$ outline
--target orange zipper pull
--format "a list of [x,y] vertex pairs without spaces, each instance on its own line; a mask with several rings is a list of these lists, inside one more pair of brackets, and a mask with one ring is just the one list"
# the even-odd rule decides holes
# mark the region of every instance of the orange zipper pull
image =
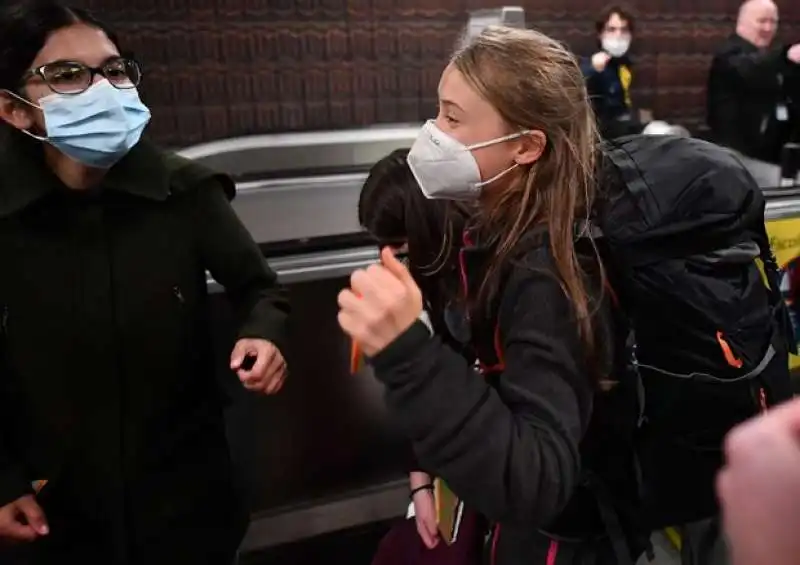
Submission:
[[360,367],[360,363],[361,355],[360,349],[357,343],[353,340],[351,343],[350,360],[350,370],[351,374],[355,374],[359,371]]
[[724,337],[722,331],[717,331],[716,336],[717,341],[721,348],[726,361],[731,367],[738,369],[742,368],[743,365],[743,361],[735,356],[730,346]]

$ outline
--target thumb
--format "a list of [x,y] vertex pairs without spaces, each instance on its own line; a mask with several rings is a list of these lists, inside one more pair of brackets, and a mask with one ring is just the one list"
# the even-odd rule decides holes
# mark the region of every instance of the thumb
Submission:
[[384,267],[406,285],[417,285],[407,267],[400,261],[396,257],[392,248],[387,246],[382,249],[381,254],[381,262]]
[[46,535],[50,532],[44,512],[34,497],[29,495],[21,498],[17,502],[17,508],[24,516],[28,524],[40,535]]
[[230,368],[233,370],[238,370],[241,366],[247,353],[247,346],[243,340],[238,340],[234,346],[232,352],[231,351]]

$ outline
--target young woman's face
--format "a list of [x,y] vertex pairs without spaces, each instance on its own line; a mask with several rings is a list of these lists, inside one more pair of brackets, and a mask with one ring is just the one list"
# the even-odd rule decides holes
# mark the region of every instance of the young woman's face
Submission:
[[[463,74],[450,64],[443,72],[439,85],[439,111],[435,124],[443,131],[464,145],[468,146],[500,138],[511,133],[506,123],[494,107],[469,85]],[[482,179],[488,179],[514,164],[515,150],[519,144],[516,140],[492,145],[471,151],[481,172]]]
[[[50,69],[56,69],[48,73],[52,84],[65,85],[75,80],[75,70],[67,62],[80,63],[92,68],[98,68],[121,55],[113,43],[103,31],[83,23],[79,23],[58,30],[51,34],[31,65],[29,70],[37,69],[45,65],[53,65]],[[41,111],[23,103],[19,102],[14,104],[4,104],[0,116],[17,128],[27,130],[37,126],[40,131],[44,131],[44,119]],[[41,98],[54,94],[53,90],[41,76],[33,74],[24,81],[20,94],[36,105]],[[92,81],[97,82],[104,79],[99,75],[95,75]]]
[[[493,105],[479,94],[469,83],[461,72],[451,64],[444,71],[439,84],[439,111],[435,122],[437,127],[463,145],[468,146],[497,140],[521,131],[509,125]],[[492,179],[515,165],[530,165],[541,157],[546,144],[546,139],[543,132],[536,130],[527,130],[525,134],[479,148],[470,150],[477,164],[482,180]],[[507,186],[518,173],[518,170],[511,170],[482,191],[482,197],[493,194]]]

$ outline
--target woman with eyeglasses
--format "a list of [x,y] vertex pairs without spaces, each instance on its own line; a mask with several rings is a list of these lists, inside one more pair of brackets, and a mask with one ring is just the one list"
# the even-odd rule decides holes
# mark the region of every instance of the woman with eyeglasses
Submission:
[[141,138],[151,114],[136,92],[142,75],[139,63],[122,55],[115,35],[85,12],[45,0],[22,0],[0,7],[0,263],[4,272],[0,278],[0,563],[33,565],[63,563],[88,565],[231,564],[248,518],[235,493],[222,413],[223,396],[214,375],[207,315],[206,271],[226,288],[239,330],[229,365],[248,389],[271,394],[280,388],[287,371],[282,352],[288,303],[257,247],[228,202],[236,190],[229,178],[160,150]]

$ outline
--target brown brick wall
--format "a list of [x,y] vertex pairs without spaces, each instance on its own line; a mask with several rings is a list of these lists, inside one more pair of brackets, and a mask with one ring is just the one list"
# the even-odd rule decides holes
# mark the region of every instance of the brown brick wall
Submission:
[[[281,131],[354,127],[382,122],[417,122],[434,112],[437,77],[471,9],[499,6],[515,2],[463,0],[87,0],[82,4],[96,10],[120,32],[125,43],[145,65],[144,96],[155,112],[151,132],[163,145],[180,146],[235,135]],[[656,116],[695,127],[703,122],[705,74],[712,49],[731,32],[738,0],[641,0],[628,3],[638,11],[639,20],[634,50],[637,62],[637,102],[654,110]],[[608,0],[528,0],[523,2],[528,23],[568,43],[579,53],[589,53],[594,43],[593,19]],[[783,2],[781,36],[800,41],[800,1]]]

